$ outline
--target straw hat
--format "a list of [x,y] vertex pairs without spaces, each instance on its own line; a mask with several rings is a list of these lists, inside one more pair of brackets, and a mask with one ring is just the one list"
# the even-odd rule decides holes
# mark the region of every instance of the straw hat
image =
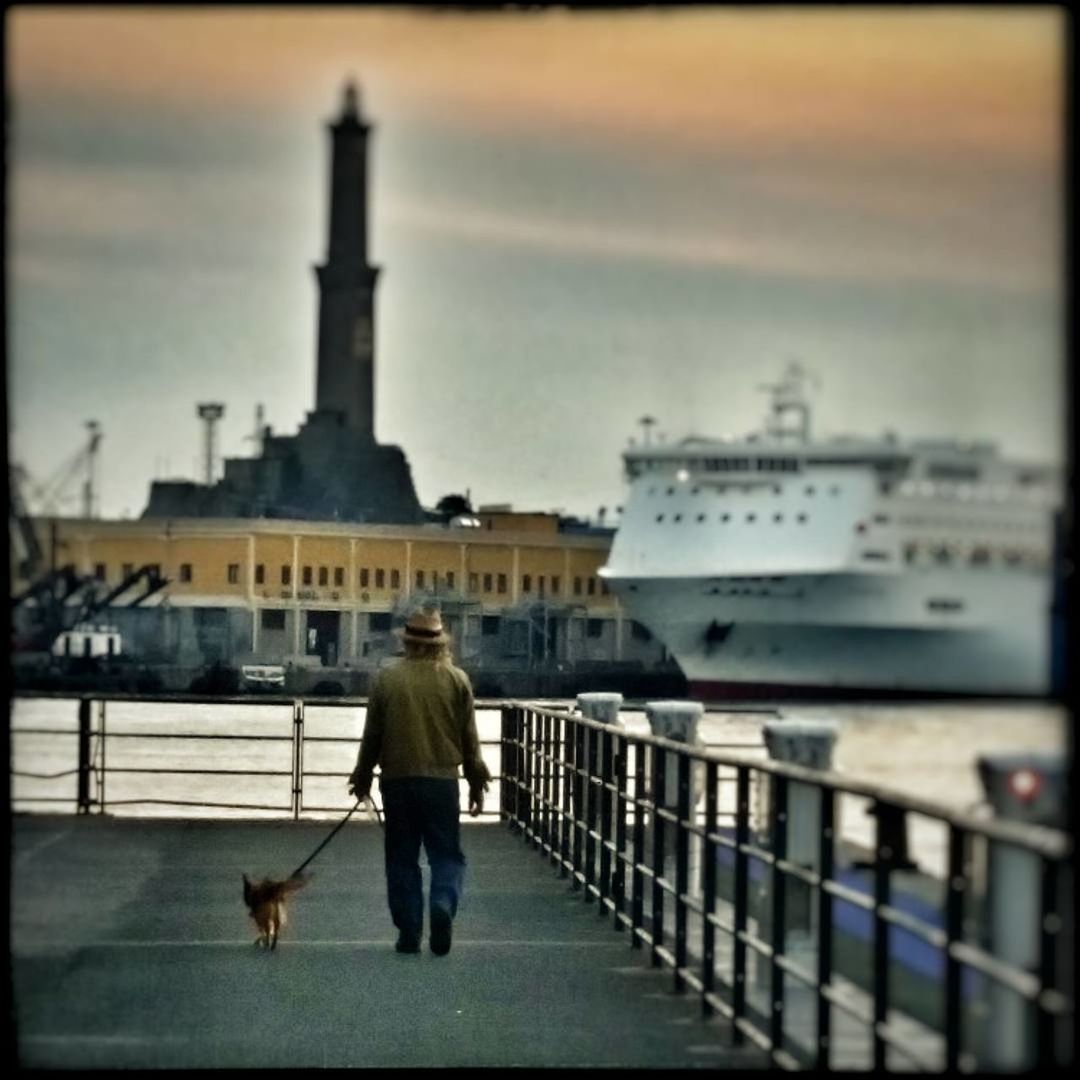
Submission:
[[449,642],[450,638],[444,631],[440,613],[438,609],[429,609],[415,612],[409,616],[404,628],[400,632],[403,641],[418,643],[439,644]]

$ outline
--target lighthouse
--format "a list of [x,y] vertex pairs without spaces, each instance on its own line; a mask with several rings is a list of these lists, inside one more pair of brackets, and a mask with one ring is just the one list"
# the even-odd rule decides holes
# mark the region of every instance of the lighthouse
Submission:
[[371,126],[361,119],[357,87],[351,82],[346,85],[340,116],[329,125],[331,154],[327,252],[324,264],[315,267],[319,291],[316,389],[315,410],[343,412],[346,426],[358,436],[374,443],[374,299],[379,270],[368,263],[367,243],[368,227],[367,154]]

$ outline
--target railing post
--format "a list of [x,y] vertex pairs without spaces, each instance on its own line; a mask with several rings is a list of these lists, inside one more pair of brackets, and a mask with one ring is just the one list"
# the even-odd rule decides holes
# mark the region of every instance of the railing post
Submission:
[[597,845],[596,840],[598,809],[598,792],[597,787],[599,731],[594,727],[585,728],[587,745],[587,764],[585,798],[585,865],[583,899],[587,902],[591,902],[597,875]]
[[[610,891],[610,793],[608,789],[611,781],[610,752],[607,733],[602,736],[594,729],[588,729],[588,777],[586,791],[586,850],[585,854],[586,876],[584,900],[592,900],[590,887],[598,876],[598,915],[606,915],[605,899]],[[584,717],[606,724],[621,726],[619,711],[623,698],[621,694],[610,692],[588,692],[577,694],[576,707]],[[596,866],[597,852],[594,834],[597,829],[597,802],[599,798],[600,812],[599,871]],[[597,778],[601,781],[600,789],[595,788]],[[602,737],[603,747],[597,749]]]
[[570,874],[571,842],[574,827],[573,820],[573,788],[574,778],[571,771],[572,749],[572,720],[560,718],[558,739],[559,751],[561,802],[562,810],[560,824],[560,876],[565,877]]
[[533,779],[533,733],[535,721],[535,712],[531,709],[525,709],[522,714],[521,735],[521,776],[522,780],[520,805],[522,812],[524,834],[527,839],[531,839],[534,847],[536,846],[533,809],[534,800]]
[[774,860],[771,872],[770,956],[770,1003],[769,1034],[774,1053],[783,1047],[785,971],[776,961],[784,953],[785,937],[785,922],[786,880],[778,864],[787,858],[788,782],[786,777],[774,774],[771,778],[772,792],[770,811],[770,847]]
[[626,803],[628,782],[627,777],[627,758],[629,747],[626,739],[620,735],[617,739],[617,749],[615,755],[614,766],[616,791],[615,804],[615,854],[612,885],[614,925],[620,932],[623,928],[623,919],[626,903],[626,875],[627,839]]
[[646,792],[645,745],[638,741],[635,746],[634,809],[632,868],[631,943],[632,948],[641,948],[641,941],[638,932],[643,926],[644,918],[644,876],[642,868],[644,864],[645,830],[645,805]]
[[107,797],[107,760],[106,701],[103,699],[98,702],[98,723],[100,762],[99,774],[98,807],[98,813],[103,815],[106,811]]
[[302,788],[304,721],[304,699],[294,699],[293,708],[293,752],[292,775],[292,799],[291,811],[294,822],[299,820],[302,803]]
[[[988,871],[988,944],[991,952],[1010,966],[1044,977],[1054,977],[1048,959],[1055,951],[1044,938],[1062,935],[1064,920],[1073,918],[1072,910],[1053,912],[1055,899],[1045,895],[1046,875],[1039,855],[1001,841],[990,841]],[[1063,754],[991,754],[978,757],[980,778],[995,813],[1003,819],[1058,828],[1064,827],[1066,768]],[[1052,1046],[1041,1046],[1034,1008],[992,979],[988,987],[988,1013],[985,1040],[986,1065],[992,1069],[1012,1071],[1034,1069],[1040,1057],[1053,1053]],[[1053,928],[1053,934],[1045,934],[1048,926]],[[1043,985],[1040,990],[1057,989]]]
[[612,731],[606,730],[600,733],[600,777],[601,781],[600,794],[600,857],[598,913],[601,917],[607,914],[607,902],[611,894],[612,884],[611,878],[612,824],[612,794],[613,766]]
[[689,845],[690,835],[688,827],[691,810],[691,762],[688,754],[681,752],[678,756],[678,785],[676,837],[675,912],[675,961],[674,984],[676,992],[683,992],[685,988],[684,970],[687,962],[687,909],[686,900],[689,882]]
[[705,811],[703,847],[703,904],[702,927],[702,1008],[704,1016],[712,1016],[714,1009],[708,998],[715,988],[715,927],[711,920],[716,913],[717,877],[717,848],[715,838],[718,827],[718,764],[714,761],[707,761],[705,768]]
[[91,803],[90,788],[91,761],[90,757],[91,745],[91,725],[92,701],[88,698],[81,698],[78,705],[78,769],[77,792],[77,813],[82,814],[89,813]]
[[573,890],[581,887],[577,876],[583,866],[582,819],[578,816],[584,814],[583,765],[585,758],[584,744],[585,740],[585,727],[575,719],[573,739],[573,797],[572,801],[573,821],[573,846],[571,882]]
[[499,808],[501,818],[511,824],[508,795],[511,783],[511,774],[510,749],[512,734],[512,707],[505,705],[500,709],[500,759]]
[[659,951],[663,941],[663,891],[661,883],[665,861],[665,822],[657,816],[659,809],[664,806],[666,773],[665,751],[662,747],[653,745],[652,749],[653,767],[651,808],[652,830],[652,936],[651,957],[653,966],[659,966],[661,962]]
[[552,816],[553,770],[551,754],[551,736],[552,716],[546,712],[541,718],[541,737],[539,750],[540,784],[540,812],[539,833],[542,847],[550,854],[553,849],[552,832]]
[[[817,972],[818,984],[816,1011],[816,1067],[823,1071],[828,1071],[831,1051],[831,1003],[821,995],[821,988],[830,985],[832,977],[833,923],[833,895],[822,888],[817,896],[818,940]],[[818,866],[822,882],[831,881],[834,870],[835,813],[836,802],[834,788],[823,786],[819,788],[819,832]]]
[[738,764],[736,786],[735,854],[733,909],[733,942],[732,1041],[735,1046],[742,1046],[746,1036],[739,1023],[745,1019],[748,975],[746,933],[749,903],[749,855],[747,850],[750,834],[750,784],[749,767]]

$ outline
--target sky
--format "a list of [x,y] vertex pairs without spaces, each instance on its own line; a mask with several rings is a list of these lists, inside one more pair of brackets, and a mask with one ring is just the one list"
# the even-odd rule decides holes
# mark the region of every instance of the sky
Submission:
[[[326,258],[329,134],[347,79],[355,79],[370,123],[369,260],[382,268],[376,298],[376,437],[404,448],[422,504],[466,490],[474,502],[595,516],[624,502],[621,454],[652,414],[655,438],[748,433],[762,424],[767,400],[761,388],[795,358],[816,374],[815,432],[994,439],[1010,457],[1063,462],[1063,9],[1052,7],[712,7],[470,14],[414,8],[16,7],[7,7],[7,353],[9,456],[27,470],[30,499],[86,445],[88,420],[101,423],[97,489],[102,517],[139,516],[154,478],[201,478],[203,441],[198,402],[224,402],[217,443],[223,457],[251,455],[257,404],[277,434],[294,434],[314,404],[317,291],[313,267]],[[79,513],[81,475],[53,497],[54,512]]]

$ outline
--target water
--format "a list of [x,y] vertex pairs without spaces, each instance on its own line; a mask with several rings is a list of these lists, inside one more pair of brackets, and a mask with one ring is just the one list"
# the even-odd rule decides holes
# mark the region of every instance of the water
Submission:
[[[273,705],[110,702],[107,706],[107,807],[114,815],[261,818],[279,817],[291,811],[292,705]],[[1066,710],[1053,704],[1002,704],[874,706],[853,705],[800,707],[789,714],[805,718],[834,717],[840,725],[833,766],[846,776],[929,800],[949,810],[976,810],[984,803],[976,768],[978,755],[999,752],[1068,752]],[[76,700],[15,699],[12,704],[12,806],[15,811],[72,812],[76,802]],[[303,811],[306,817],[340,818],[353,804],[345,782],[355,763],[364,720],[364,707],[305,707]],[[704,742],[736,757],[764,760],[761,730],[766,714],[710,712],[699,728]],[[930,819],[909,815],[909,850],[925,871],[943,874],[946,830]],[[873,844],[873,819],[866,814],[867,800],[851,796],[840,799],[840,831],[848,841],[864,846]],[[231,735],[273,736],[273,741],[127,738],[126,733],[219,734],[225,730]],[[481,740],[499,740],[500,714],[496,709],[480,709],[477,718]],[[247,807],[229,809],[136,802],[145,799],[231,802]],[[170,770],[206,768],[271,772],[269,776],[177,774]],[[649,731],[643,712],[626,711],[622,718],[630,732]],[[492,774],[499,773],[499,747],[493,744],[482,748]],[[498,807],[497,781],[488,796],[487,809]],[[166,771],[151,775],[118,771],[149,767]],[[62,774],[71,774],[46,780],[18,774]],[[45,795],[61,801],[41,804],[27,800]],[[56,734],[28,734],[26,728],[44,728]]]

